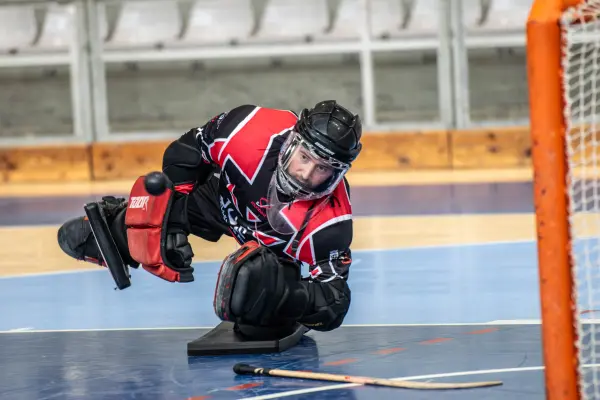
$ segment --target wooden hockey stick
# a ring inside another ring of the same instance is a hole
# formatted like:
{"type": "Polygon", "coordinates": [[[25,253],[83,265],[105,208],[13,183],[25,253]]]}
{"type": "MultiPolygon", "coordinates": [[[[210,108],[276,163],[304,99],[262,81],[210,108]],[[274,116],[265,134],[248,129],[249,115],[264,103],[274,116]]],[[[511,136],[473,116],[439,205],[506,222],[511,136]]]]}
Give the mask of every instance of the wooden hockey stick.
{"type": "Polygon", "coordinates": [[[476,382],[464,383],[437,383],[409,381],[396,380],[354,376],[349,376],[325,373],[320,373],[301,371],[296,371],[255,367],[241,363],[234,365],[233,369],[236,374],[257,375],[261,375],[296,378],[362,384],[411,389],[434,390],[462,389],[488,387],[502,385],[501,381],[476,382]]]}

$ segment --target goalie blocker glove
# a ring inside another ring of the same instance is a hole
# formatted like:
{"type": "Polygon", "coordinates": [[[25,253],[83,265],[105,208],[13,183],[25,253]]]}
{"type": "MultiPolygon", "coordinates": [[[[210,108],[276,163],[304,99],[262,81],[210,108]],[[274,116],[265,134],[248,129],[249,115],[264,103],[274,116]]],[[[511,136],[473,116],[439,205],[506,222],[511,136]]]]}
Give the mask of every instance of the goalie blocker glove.
{"type": "Polygon", "coordinates": [[[144,269],[161,278],[171,282],[190,282],[194,280],[193,275],[192,261],[194,254],[188,239],[190,232],[188,217],[188,206],[189,196],[200,184],[204,183],[214,168],[204,161],[196,142],[195,129],[189,131],[167,147],[163,156],[163,172],[170,180],[168,189],[162,195],[156,196],[149,195],[143,186],[143,177],[138,178],[130,194],[130,202],[126,217],[128,244],[132,257],[141,263],[144,269]]]}
{"type": "Polygon", "coordinates": [[[129,252],[132,258],[139,262],[145,270],[165,280],[172,282],[193,282],[193,269],[191,265],[194,254],[188,241],[189,229],[187,219],[187,195],[179,192],[170,187],[162,194],[158,196],[149,195],[144,187],[144,177],[139,177],[134,184],[130,194],[130,199],[125,217],[125,223],[127,227],[127,237],[129,252]]]}

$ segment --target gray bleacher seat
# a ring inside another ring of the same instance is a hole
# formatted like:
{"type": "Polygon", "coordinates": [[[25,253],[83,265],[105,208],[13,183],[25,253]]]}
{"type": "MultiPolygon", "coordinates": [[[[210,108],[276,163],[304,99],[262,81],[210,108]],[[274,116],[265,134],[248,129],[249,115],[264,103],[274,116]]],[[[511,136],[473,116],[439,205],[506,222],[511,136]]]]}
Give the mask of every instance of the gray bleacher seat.
{"type": "Polygon", "coordinates": [[[309,39],[324,35],[329,26],[329,13],[327,5],[324,0],[270,0],[267,4],[263,13],[259,29],[252,41],[270,41],[274,42],[287,41],[299,41],[305,39],[309,39]]]}
{"type": "MultiPolygon", "coordinates": [[[[440,28],[439,25],[441,23],[440,16],[440,0],[412,0],[411,6],[410,18],[405,28],[402,33],[406,36],[427,36],[432,37],[437,36],[440,28]]],[[[483,7],[482,0],[462,0],[463,24],[467,30],[477,26],[481,21],[483,13],[483,7]]]]}
{"type": "Polygon", "coordinates": [[[431,36],[437,35],[439,22],[439,0],[414,0],[411,4],[410,18],[406,27],[403,33],[408,35],[431,36]]]}
{"type": "MultiPolygon", "coordinates": [[[[369,6],[371,33],[372,37],[377,38],[395,35],[401,27],[404,19],[404,9],[400,0],[370,0],[369,6]]],[[[333,26],[327,37],[329,39],[358,39],[360,36],[360,31],[361,27],[360,22],[363,18],[361,14],[362,0],[341,0],[338,8],[333,26]]]]}
{"type": "Polygon", "coordinates": [[[252,5],[252,0],[196,0],[191,10],[188,28],[182,42],[187,43],[212,44],[224,44],[234,42],[240,42],[249,38],[254,28],[254,19],[252,5]]]}
{"type": "Polygon", "coordinates": [[[362,18],[360,10],[362,0],[341,0],[338,7],[332,29],[327,35],[327,39],[358,39],[360,36],[360,25],[356,22],[361,20],[362,18]]]}
{"type": "Polygon", "coordinates": [[[402,26],[405,18],[406,10],[401,0],[371,0],[370,7],[371,16],[370,20],[371,30],[371,34],[374,38],[387,37],[396,37],[402,26]]]}
{"type": "Polygon", "coordinates": [[[74,10],[73,6],[65,6],[52,3],[47,6],[47,8],[40,38],[36,44],[37,48],[52,50],[57,49],[65,49],[69,47],[72,42],[74,22],[74,10]]]}
{"type": "Polygon", "coordinates": [[[532,5],[532,0],[491,0],[486,20],[477,30],[483,32],[520,32],[525,33],[526,22],[532,5]]]}
{"type": "Polygon", "coordinates": [[[37,25],[33,6],[27,5],[21,6],[0,6],[0,53],[5,53],[9,51],[18,50],[30,46],[36,38],[37,32],[37,25]]]}
{"type": "MultiPolygon", "coordinates": [[[[51,2],[47,7],[41,34],[39,39],[32,50],[37,51],[64,51],[71,45],[73,37],[75,10],[74,5],[59,5],[51,2]]],[[[102,40],[107,36],[107,27],[105,9],[104,4],[99,4],[97,17],[100,30],[100,35],[102,40]]]]}
{"type": "Polygon", "coordinates": [[[533,0],[491,0],[485,20],[478,26],[468,27],[466,34],[466,44],[470,48],[524,47],[526,42],[525,35],[526,23],[533,0]]]}
{"type": "Polygon", "coordinates": [[[462,0],[463,24],[466,30],[476,29],[482,21],[483,16],[484,12],[484,7],[483,0],[462,0]]]}
{"type": "Polygon", "coordinates": [[[116,24],[115,32],[106,47],[143,47],[167,42],[176,40],[181,30],[181,18],[177,2],[172,0],[134,0],[136,1],[124,2],[116,24]]]}

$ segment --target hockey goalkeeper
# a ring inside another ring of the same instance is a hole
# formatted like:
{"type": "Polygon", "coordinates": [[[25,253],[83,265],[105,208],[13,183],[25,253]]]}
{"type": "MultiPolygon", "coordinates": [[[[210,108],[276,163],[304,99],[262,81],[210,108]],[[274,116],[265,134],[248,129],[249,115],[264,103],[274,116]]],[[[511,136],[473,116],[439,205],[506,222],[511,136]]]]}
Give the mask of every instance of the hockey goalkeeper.
{"type": "MultiPolygon", "coordinates": [[[[140,265],[149,272],[170,282],[190,282],[194,280],[192,262],[193,252],[187,237],[191,234],[215,243],[223,235],[232,236],[242,246],[223,261],[217,283],[214,307],[219,319],[254,326],[287,326],[299,323],[312,330],[329,331],[340,326],[349,309],[352,297],[347,282],[351,262],[352,218],[348,183],[344,176],[361,150],[361,119],[334,101],[323,101],[297,115],[290,111],[244,105],[218,115],[201,127],[192,129],[168,146],[163,155],[163,171],[173,184],[171,206],[161,215],[153,215],[153,195],[144,200],[141,179],[134,184],[128,200],[106,196],[100,203],[112,236],[125,263],[136,268],[140,265]],[[164,242],[153,240],[142,221],[159,220],[166,234],[164,242]],[[300,263],[309,264],[310,276],[303,278],[300,272],[300,263]]],[[[58,242],[64,252],[74,258],[100,264],[104,262],[88,223],[83,216],[66,222],[58,231],[58,242]]]]}

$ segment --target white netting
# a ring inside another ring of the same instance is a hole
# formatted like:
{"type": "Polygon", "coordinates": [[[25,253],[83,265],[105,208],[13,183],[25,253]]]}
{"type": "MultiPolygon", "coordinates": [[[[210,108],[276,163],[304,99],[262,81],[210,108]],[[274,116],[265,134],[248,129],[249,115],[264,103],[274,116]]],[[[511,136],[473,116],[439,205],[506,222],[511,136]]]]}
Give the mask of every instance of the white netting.
{"type": "Polygon", "coordinates": [[[582,398],[587,399],[600,399],[600,369],[596,365],[600,360],[600,179],[600,74],[600,0],[589,0],[585,3],[565,12],[561,21],[563,42],[563,80],[565,95],[566,142],[569,170],[570,223],[573,242],[573,271],[577,309],[577,328],[579,337],[578,344],[582,398]]]}

